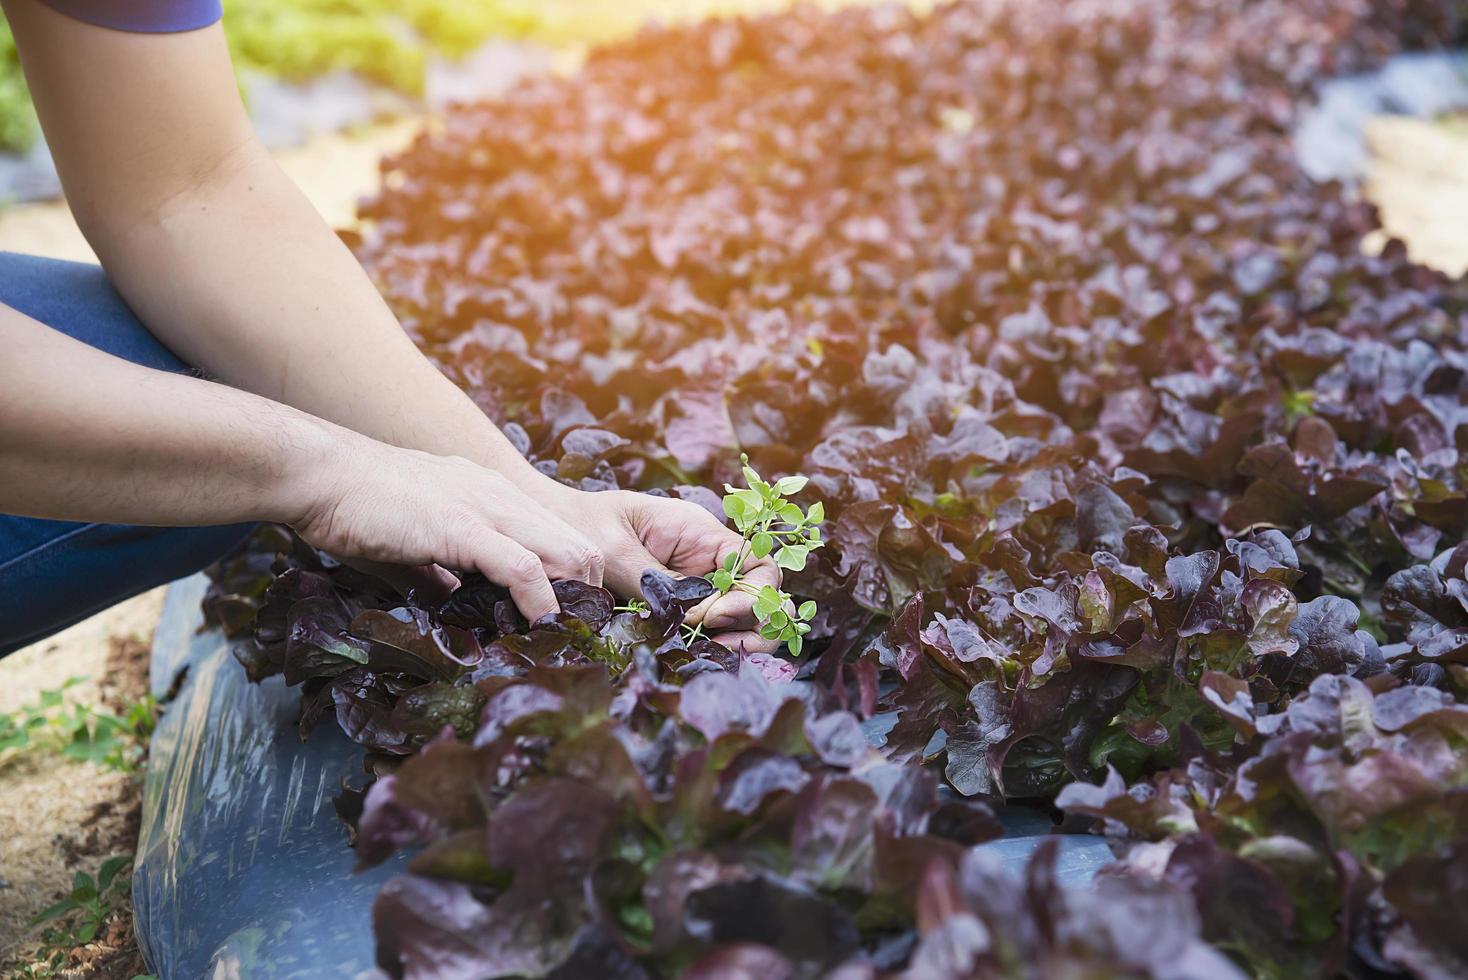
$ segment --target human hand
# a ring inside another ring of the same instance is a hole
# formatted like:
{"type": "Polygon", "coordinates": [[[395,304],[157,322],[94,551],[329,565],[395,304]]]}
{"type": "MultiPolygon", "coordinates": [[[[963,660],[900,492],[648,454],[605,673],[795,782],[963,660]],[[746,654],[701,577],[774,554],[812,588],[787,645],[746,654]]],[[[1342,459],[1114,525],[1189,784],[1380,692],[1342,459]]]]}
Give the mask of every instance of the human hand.
{"type": "MultiPolygon", "coordinates": [[[[548,507],[583,534],[605,558],[605,585],[623,596],[638,596],[642,572],[651,567],[678,576],[703,575],[713,571],[729,553],[741,550],[742,538],[703,508],[692,502],[629,491],[584,492],[558,486],[548,499],[548,507]]],[[[773,651],[779,643],[759,636],[752,594],[739,590],[712,597],[690,611],[687,622],[703,625],[706,635],[726,646],[749,653],[773,651]]],[[[780,573],[771,558],[750,562],[745,580],[753,587],[780,584],[780,573]]]]}
{"type": "Polygon", "coordinates": [[[441,456],[398,448],[348,433],[338,436],[326,460],[317,460],[309,468],[303,511],[290,523],[308,543],[349,562],[418,567],[429,578],[444,579],[443,569],[480,572],[489,580],[508,588],[517,607],[530,621],[559,610],[550,581],[573,579],[600,586],[604,579],[604,558],[589,538],[501,474],[462,458],[441,456]]]}

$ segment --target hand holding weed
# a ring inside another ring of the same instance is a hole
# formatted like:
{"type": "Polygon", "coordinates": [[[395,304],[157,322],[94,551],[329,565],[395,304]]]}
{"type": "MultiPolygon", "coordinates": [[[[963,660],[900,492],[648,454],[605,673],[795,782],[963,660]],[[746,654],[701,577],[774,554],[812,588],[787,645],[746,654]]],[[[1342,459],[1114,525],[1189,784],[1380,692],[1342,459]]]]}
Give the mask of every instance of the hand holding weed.
{"type": "MultiPolygon", "coordinates": [[[[605,557],[605,585],[622,596],[638,596],[642,573],[652,567],[676,576],[705,575],[719,568],[725,556],[738,551],[746,542],[703,508],[691,502],[635,492],[616,491],[591,494],[577,492],[579,508],[559,511],[598,546],[605,557]]],[[[687,623],[704,635],[732,649],[749,653],[774,651],[779,641],[761,636],[753,594],[718,594],[690,611],[687,623]]],[[[777,588],[781,577],[773,558],[752,561],[745,577],[753,585],[777,588]]]]}

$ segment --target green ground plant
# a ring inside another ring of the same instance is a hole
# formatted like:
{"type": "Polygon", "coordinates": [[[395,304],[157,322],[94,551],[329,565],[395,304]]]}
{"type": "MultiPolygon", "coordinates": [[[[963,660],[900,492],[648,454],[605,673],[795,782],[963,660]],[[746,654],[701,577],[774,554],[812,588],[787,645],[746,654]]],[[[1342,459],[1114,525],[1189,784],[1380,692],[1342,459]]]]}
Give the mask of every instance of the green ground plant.
{"type": "MultiPolygon", "coordinates": [[[[38,914],[31,922],[31,926],[47,925],[42,934],[40,947],[31,962],[20,968],[16,975],[19,980],[47,980],[60,976],[71,950],[95,941],[108,921],[124,907],[131,881],[133,854],[121,854],[109,858],[102,863],[95,876],[84,871],[76,871],[71,890],[61,899],[38,914]]],[[[130,980],[158,980],[153,975],[136,975],[130,980]]]]}
{"type": "Polygon", "coordinates": [[[521,37],[534,26],[534,18],[523,5],[497,0],[465,3],[454,0],[238,0],[225,6],[224,25],[237,69],[251,69],[291,81],[302,81],[335,70],[345,70],[414,96],[422,93],[429,56],[437,54],[452,58],[461,57],[492,36],[521,37]]]}
{"type": "Polygon", "coordinates": [[[57,688],[43,691],[35,701],[11,712],[0,712],[0,764],[20,753],[28,751],[53,751],[69,759],[92,763],[115,771],[132,774],[140,769],[158,714],[157,702],[150,695],[129,704],[119,714],[67,699],[66,693],[84,681],[84,677],[72,677],[57,688]]]}
{"type": "MultiPolygon", "coordinates": [[[[413,96],[422,94],[429,57],[436,54],[451,58],[462,56],[490,37],[524,37],[538,23],[530,5],[517,0],[268,0],[232,0],[224,5],[224,24],[236,68],[298,82],[338,70],[351,71],[377,83],[413,96]]],[[[0,18],[0,150],[23,153],[36,143],[38,129],[9,26],[0,18]]]]}
{"type": "Polygon", "coordinates": [[[17,50],[8,23],[0,18],[0,149],[13,150],[26,150],[33,144],[37,130],[36,119],[21,70],[17,50]]]}

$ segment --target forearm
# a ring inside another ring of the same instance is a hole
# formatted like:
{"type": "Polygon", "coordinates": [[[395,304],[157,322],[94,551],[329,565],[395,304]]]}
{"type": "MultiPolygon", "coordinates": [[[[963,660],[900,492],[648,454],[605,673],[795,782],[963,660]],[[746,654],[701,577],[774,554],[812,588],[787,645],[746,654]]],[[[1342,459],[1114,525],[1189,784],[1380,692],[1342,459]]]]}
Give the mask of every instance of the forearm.
{"type": "Polygon", "coordinates": [[[418,352],[349,251],[257,143],[249,143],[201,185],[175,197],[141,221],[103,223],[90,234],[111,278],[149,328],[180,356],[226,382],[330,420],[384,442],[443,455],[459,455],[495,469],[523,486],[545,484],[482,412],[418,352]]]}
{"type": "Polygon", "coordinates": [[[0,348],[6,352],[0,367],[0,512],[57,519],[184,526],[259,520],[297,521],[313,506],[313,466],[330,453],[336,428],[282,405],[210,382],[139,367],[82,344],[0,305],[0,348]]]}

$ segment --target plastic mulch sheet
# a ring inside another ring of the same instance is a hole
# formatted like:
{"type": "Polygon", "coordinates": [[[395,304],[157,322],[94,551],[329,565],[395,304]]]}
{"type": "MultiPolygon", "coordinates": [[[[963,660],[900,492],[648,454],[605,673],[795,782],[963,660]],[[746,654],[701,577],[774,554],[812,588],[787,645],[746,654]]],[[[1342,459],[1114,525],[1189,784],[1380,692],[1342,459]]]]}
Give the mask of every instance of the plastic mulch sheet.
{"type": "Polygon", "coordinates": [[[162,717],[151,744],[133,886],[137,937],[151,969],[163,980],[224,980],[356,977],[371,970],[370,908],[377,889],[399,869],[400,860],[357,875],[347,836],[331,802],[345,776],[362,785],[361,751],[332,725],[324,725],[304,744],[295,727],[300,695],[277,677],[258,685],[249,682],[219,631],[199,632],[205,579],[195,576],[170,588],[155,641],[151,669],[152,692],[160,697],[186,666],[186,680],[162,717]]]}
{"type": "MultiPolygon", "coordinates": [[[[303,744],[294,725],[300,697],[277,677],[259,685],[249,683],[218,631],[199,632],[204,581],[200,575],[171,587],[154,644],[151,679],[154,694],[161,697],[186,667],[185,681],[160,722],[152,741],[133,887],[137,936],[151,969],[163,980],[322,980],[373,977],[370,911],[378,887],[401,868],[401,858],[361,874],[353,874],[354,858],[331,801],[346,776],[360,786],[362,751],[327,723],[303,744]]],[[[1017,872],[1050,828],[1042,814],[1017,808],[1001,813],[1007,837],[986,845],[1017,872]]],[[[1065,836],[1058,866],[1062,880],[1084,882],[1111,857],[1103,841],[1095,837],[1065,836]]]]}

